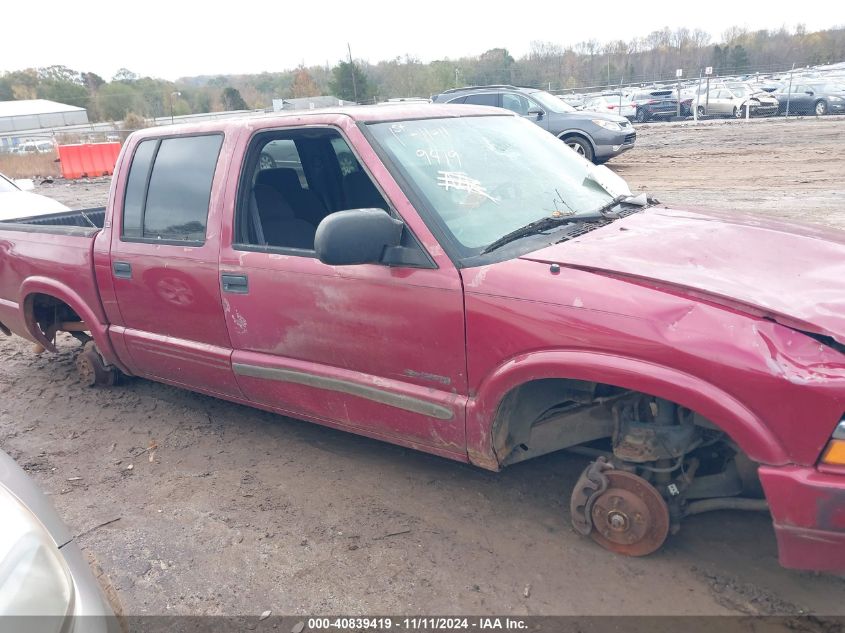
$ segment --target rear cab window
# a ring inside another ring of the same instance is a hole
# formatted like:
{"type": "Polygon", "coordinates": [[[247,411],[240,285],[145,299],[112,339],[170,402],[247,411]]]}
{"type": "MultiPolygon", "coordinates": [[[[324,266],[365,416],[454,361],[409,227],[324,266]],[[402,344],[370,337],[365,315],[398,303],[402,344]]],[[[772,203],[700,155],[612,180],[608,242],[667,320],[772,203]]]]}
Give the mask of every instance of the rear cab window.
{"type": "Polygon", "coordinates": [[[122,241],[145,241],[184,244],[190,246],[203,245],[205,238],[212,182],[223,138],[221,133],[203,135],[149,139],[142,141],[137,147],[131,164],[124,197],[121,237],[122,241]]]}

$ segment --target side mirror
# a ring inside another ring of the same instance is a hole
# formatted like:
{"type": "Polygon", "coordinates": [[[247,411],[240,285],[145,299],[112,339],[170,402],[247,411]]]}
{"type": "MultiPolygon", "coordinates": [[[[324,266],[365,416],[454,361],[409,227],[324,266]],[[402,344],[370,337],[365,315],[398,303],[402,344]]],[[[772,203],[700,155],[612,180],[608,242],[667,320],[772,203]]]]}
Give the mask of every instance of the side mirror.
{"type": "Polygon", "coordinates": [[[814,91],[810,90],[806,90],[805,93],[806,94],[812,96],[814,95],[814,91]]]}
{"type": "Polygon", "coordinates": [[[545,112],[542,108],[535,106],[528,109],[527,115],[531,116],[535,116],[539,120],[544,116],[545,112]]]}
{"type": "Polygon", "coordinates": [[[339,211],[326,216],[320,223],[316,230],[314,246],[317,257],[322,262],[329,265],[349,265],[381,262],[386,250],[400,245],[404,223],[393,218],[382,209],[370,208],[339,211]]]}

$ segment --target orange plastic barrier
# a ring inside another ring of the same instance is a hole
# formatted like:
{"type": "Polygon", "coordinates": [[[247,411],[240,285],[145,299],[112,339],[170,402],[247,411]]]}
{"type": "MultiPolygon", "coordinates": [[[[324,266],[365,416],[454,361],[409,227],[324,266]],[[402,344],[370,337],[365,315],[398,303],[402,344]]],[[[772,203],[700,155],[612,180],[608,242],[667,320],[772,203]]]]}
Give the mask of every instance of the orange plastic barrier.
{"type": "Polygon", "coordinates": [[[66,179],[74,179],[86,177],[97,177],[112,174],[114,170],[121,147],[119,142],[103,143],[63,145],[58,146],[58,151],[62,176],[66,179]]]}

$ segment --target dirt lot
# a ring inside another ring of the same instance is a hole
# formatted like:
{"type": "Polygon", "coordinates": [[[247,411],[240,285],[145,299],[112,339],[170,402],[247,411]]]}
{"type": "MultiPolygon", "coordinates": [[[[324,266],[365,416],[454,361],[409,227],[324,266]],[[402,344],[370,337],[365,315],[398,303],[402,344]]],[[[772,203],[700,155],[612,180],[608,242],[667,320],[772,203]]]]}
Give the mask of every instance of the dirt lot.
{"type": "MultiPolygon", "coordinates": [[[[643,560],[615,557],[575,534],[569,526],[568,494],[586,460],[568,455],[552,455],[494,474],[415,452],[141,380],[110,389],[85,389],[76,382],[72,339],[62,339],[60,356],[36,356],[22,340],[1,338],[0,343],[0,445],[23,465],[49,494],[85,550],[104,568],[128,614],[258,614],[269,608],[275,613],[725,614],[845,614],[844,579],[784,570],[777,565],[774,535],[767,515],[721,512],[694,517],[656,554],[643,560]]],[[[745,209],[845,227],[845,121],[831,118],[819,121],[712,122],[698,128],[685,124],[642,125],[637,148],[611,164],[638,190],[645,188],[665,202],[745,209]]],[[[39,191],[78,206],[104,205],[109,182],[43,185],[39,191]]]]}

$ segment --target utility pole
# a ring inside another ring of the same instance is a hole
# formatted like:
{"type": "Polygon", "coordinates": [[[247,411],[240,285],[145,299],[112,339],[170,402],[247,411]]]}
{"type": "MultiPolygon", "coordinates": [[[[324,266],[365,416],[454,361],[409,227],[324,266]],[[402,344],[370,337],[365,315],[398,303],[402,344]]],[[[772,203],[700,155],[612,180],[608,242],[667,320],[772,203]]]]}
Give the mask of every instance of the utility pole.
{"type": "Polygon", "coordinates": [[[793,77],[794,73],[794,68],[795,64],[793,63],[790,73],[789,83],[788,88],[786,109],[785,114],[787,120],[789,117],[790,104],[791,98],[793,77]]]}
{"type": "Polygon", "coordinates": [[[173,91],[170,95],[170,104],[171,124],[175,123],[174,122],[174,121],[173,98],[174,96],[181,97],[181,92],[177,91],[173,91]]]}
{"type": "Polygon", "coordinates": [[[459,70],[456,66],[455,71],[455,86],[453,87],[457,88],[459,87],[458,84],[459,80],[458,78],[459,70]]]}
{"type": "Polygon", "coordinates": [[[347,43],[350,68],[350,70],[352,77],[354,99],[357,104],[358,102],[357,84],[355,74],[355,69],[351,53],[351,47],[349,43],[347,43]]]}

